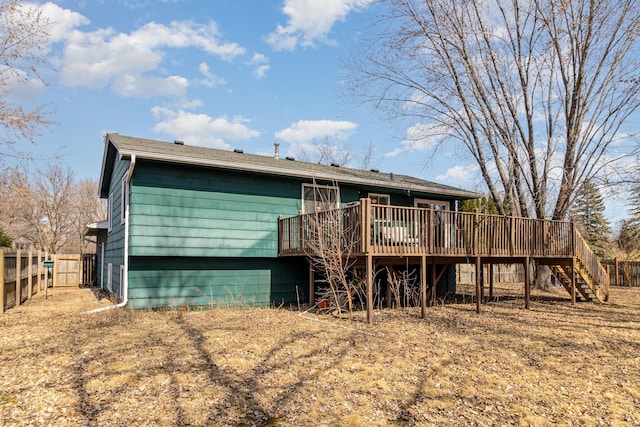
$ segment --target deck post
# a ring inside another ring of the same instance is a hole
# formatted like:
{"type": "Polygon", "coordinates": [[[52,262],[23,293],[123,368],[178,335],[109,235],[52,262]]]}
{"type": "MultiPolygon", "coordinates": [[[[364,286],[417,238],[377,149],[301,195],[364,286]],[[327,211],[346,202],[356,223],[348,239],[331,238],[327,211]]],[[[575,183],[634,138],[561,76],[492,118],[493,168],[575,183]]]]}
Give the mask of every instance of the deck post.
{"type": "Polygon", "coordinates": [[[427,273],[427,262],[426,255],[421,255],[421,272],[420,293],[421,313],[421,317],[423,320],[426,316],[426,287],[427,281],[426,277],[427,273]]]}
{"type": "Polygon", "coordinates": [[[485,269],[484,264],[481,264],[480,273],[480,297],[481,301],[484,301],[484,295],[485,275],[485,269]]]}
{"type": "Polygon", "coordinates": [[[309,303],[312,307],[315,303],[315,277],[313,264],[313,260],[309,257],[309,303]]]}
{"type": "Polygon", "coordinates": [[[362,229],[361,232],[362,246],[362,250],[365,254],[369,254],[371,242],[370,236],[371,225],[370,204],[370,198],[361,198],[360,201],[361,219],[360,221],[362,229]]]}
{"type": "Polygon", "coordinates": [[[575,257],[572,257],[571,262],[571,304],[574,305],[576,304],[576,277],[575,266],[576,262],[575,261],[575,257]]]}
{"type": "Polygon", "coordinates": [[[435,259],[432,259],[431,278],[432,287],[431,302],[431,306],[435,306],[436,299],[437,295],[437,282],[438,280],[436,274],[436,264],[435,259]]]}
{"type": "Polygon", "coordinates": [[[373,286],[372,257],[369,253],[366,256],[366,275],[367,297],[367,320],[370,326],[374,324],[373,315],[373,286]]]}
{"type": "Polygon", "coordinates": [[[510,256],[514,257],[515,253],[515,212],[512,212],[511,215],[509,223],[510,225],[510,256]]]}
{"type": "MultiPolygon", "coordinates": [[[[473,255],[478,255],[479,225],[479,209],[476,208],[474,211],[473,237],[473,255]]],[[[476,272],[477,276],[478,272],[476,272]]]]}
{"type": "Polygon", "coordinates": [[[529,264],[529,257],[525,257],[524,262],[524,276],[525,303],[525,309],[529,309],[530,291],[530,283],[529,264]]]}
{"type": "Polygon", "coordinates": [[[475,268],[476,292],[476,312],[479,313],[481,312],[480,287],[482,285],[480,284],[481,278],[481,273],[480,271],[482,267],[481,262],[481,258],[478,256],[476,256],[475,264],[475,268]]]}
{"type": "Polygon", "coordinates": [[[493,298],[494,284],[494,264],[490,262],[489,267],[489,298],[491,299],[493,298]]]}

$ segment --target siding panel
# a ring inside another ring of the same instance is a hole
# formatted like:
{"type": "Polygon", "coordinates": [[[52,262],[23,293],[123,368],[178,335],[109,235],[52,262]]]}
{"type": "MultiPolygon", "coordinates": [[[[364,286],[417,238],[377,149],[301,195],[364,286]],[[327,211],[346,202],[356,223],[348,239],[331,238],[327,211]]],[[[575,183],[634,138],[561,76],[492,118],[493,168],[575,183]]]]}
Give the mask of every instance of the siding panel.
{"type": "Polygon", "coordinates": [[[188,257],[130,257],[129,300],[131,306],[137,308],[187,305],[211,308],[221,306],[229,307],[260,306],[265,307],[271,305],[296,301],[296,286],[298,286],[300,298],[307,298],[306,292],[307,265],[305,260],[256,258],[250,259],[188,257]]]}
{"type": "Polygon", "coordinates": [[[150,162],[137,163],[131,190],[131,256],[176,256],[189,257],[198,256],[277,257],[277,220],[279,215],[295,215],[300,207],[300,182],[275,177],[271,178],[250,174],[193,167],[189,168],[177,167],[169,169],[150,162]]]}

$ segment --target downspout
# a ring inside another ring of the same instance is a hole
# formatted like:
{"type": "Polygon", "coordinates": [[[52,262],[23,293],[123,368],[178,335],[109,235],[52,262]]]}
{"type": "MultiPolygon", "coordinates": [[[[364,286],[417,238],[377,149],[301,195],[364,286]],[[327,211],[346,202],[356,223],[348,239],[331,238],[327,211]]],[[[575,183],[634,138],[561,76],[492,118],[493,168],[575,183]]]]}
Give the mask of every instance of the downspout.
{"type": "MultiPolygon", "coordinates": [[[[128,300],[128,282],[129,260],[129,235],[130,191],[129,193],[129,197],[125,206],[124,243],[124,274],[123,283],[121,283],[121,288],[123,291],[123,299],[120,303],[83,312],[83,314],[92,314],[127,306],[128,300]]],[[[136,162],[136,155],[132,153],[129,168],[127,172],[127,186],[130,186],[131,181],[136,162]]]]}

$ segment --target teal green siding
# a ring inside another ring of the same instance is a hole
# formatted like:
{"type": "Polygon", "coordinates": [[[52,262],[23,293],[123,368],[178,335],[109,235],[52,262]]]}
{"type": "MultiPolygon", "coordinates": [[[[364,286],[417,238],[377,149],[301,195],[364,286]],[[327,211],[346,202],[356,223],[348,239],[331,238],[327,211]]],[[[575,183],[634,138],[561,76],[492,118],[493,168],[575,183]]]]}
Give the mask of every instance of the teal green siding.
{"type": "MultiPolygon", "coordinates": [[[[308,300],[308,264],[305,258],[278,258],[278,216],[295,216],[302,207],[302,183],[312,183],[307,180],[201,167],[161,163],[137,159],[130,188],[128,296],[130,308],[177,306],[231,307],[262,306],[308,300]]],[[[100,263],[106,288],[108,263],[113,265],[112,290],[117,295],[121,293],[120,266],[124,264],[124,226],[121,222],[121,181],[129,166],[129,160],[117,158],[109,175],[110,187],[101,189],[106,194],[113,194],[112,210],[113,226],[105,240],[105,259],[100,263]]],[[[397,190],[393,192],[340,184],[340,199],[342,205],[368,196],[369,192],[391,194],[392,204],[411,206],[416,195],[397,190]]]]}
{"type": "Polygon", "coordinates": [[[131,190],[130,255],[137,256],[236,257],[277,257],[278,215],[290,216],[297,213],[301,205],[301,184],[295,181],[252,174],[192,167],[169,167],[148,162],[141,162],[136,166],[131,190]]]}
{"type": "Polygon", "coordinates": [[[113,195],[109,213],[112,219],[112,229],[107,234],[105,244],[105,259],[100,264],[102,271],[97,273],[104,278],[104,282],[101,287],[106,290],[109,281],[108,272],[108,264],[112,264],[111,291],[114,295],[122,296],[122,285],[120,282],[120,266],[124,264],[124,237],[125,233],[124,226],[121,222],[121,204],[122,194],[121,182],[123,177],[128,170],[129,166],[129,159],[119,159],[115,161],[108,190],[108,195],[113,195]]]}
{"type": "Polygon", "coordinates": [[[131,257],[129,269],[129,306],[137,308],[176,306],[203,306],[207,308],[256,306],[265,307],[273,304],[290,303],[296,301],[296,285],[302,301],[308,299],[307,290],[308,265],[304,259],[237,258],[139,257],[131,257]]]}

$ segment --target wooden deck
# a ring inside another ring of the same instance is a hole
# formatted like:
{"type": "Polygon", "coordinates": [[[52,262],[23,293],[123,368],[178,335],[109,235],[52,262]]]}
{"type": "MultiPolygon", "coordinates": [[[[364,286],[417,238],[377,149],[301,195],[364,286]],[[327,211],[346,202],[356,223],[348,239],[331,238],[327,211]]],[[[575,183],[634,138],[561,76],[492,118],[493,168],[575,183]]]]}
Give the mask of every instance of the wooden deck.
{"type": "Polygon", "coordinates": [[[602,302],[608,299],[608,275],[572,222],[543,220],[517,217],[371,204],[369,199],[361,199],[359,203],[339,209],[279,219],[279,255],[284,256],[314,256],[320,248],[334,247],[340,241],[339,252],[353,258],[371,258],[412,257],[434,264],[474,263],[479,266],[488,263],[528,263],[531,259],[550,266],[553,272],[574,298],[579,291],[586,299],[594,298],[602,302]]]}

